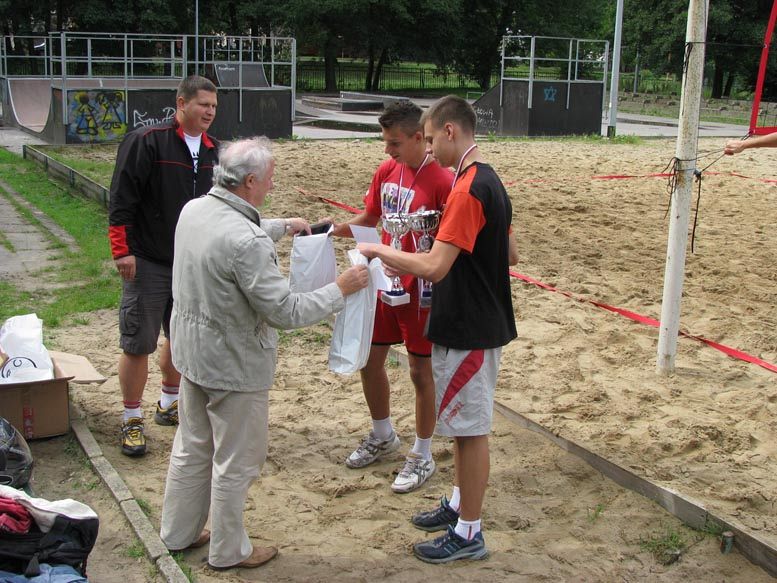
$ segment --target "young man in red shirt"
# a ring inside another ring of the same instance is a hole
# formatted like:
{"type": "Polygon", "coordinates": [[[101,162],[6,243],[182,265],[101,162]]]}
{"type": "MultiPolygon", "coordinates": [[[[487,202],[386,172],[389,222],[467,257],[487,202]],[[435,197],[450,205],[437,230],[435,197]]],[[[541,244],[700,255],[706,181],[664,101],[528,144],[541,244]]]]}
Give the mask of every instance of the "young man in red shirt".
{"type": "MultiPolygon", "coordinates": [[[[410,492],[423,484],[436,471],[431,452],[431,442],[435,424],[434,382],[430,360],[431,343],[423,336],[429,309],[419,305],[420,292],[417,277],[401,277],[403,287],[411,296],[408,304],[392,306],[378,300],[371,349],[367,364],[361,373],[364,394],[371,414],[373,428],[344,462],[351,468],[361,468],[400,448],[400,442],[392,424],[390,414],[390,387],[385,364],[390,345],[404,343],[407,348],[411,379],[415,388],[416,439],[402,469],[391,486],[393,491],[400,493],[410,492]]],[[[375,227],[386,214],[397,213],[404,215],[421,210],[440,210],[449,194],[453,177],[450,171],[441,167],[427,152],[420,121],[422,110],[409,100],[390,104],[379,118],[386,152],[390,157],[377,169],[365,198],[365,210],[347,222],[336,226],[334,235],[351,236],[350,225],[375,227]]],[[[416,253],[415,235],[408,233],[401,238],[402,249],[410,253],[416,253]]],[[[382,241],[388,244],[392,238],[384,229],[382,241]]]]}
{"type": "Polygon", "coordinates": [[[487,555],[480,519],[489,472],[488,435],[491,429],[494,391],[502,347],[516,337],[508,268],[517,262],[517,249],[511,229],[512,207],[504,187],[493,169],[484,163],[474,140],[476,118],[472,107],[462,98],[448,96],[435,103],[424,115],[424,132],[432,153],[442,166],[456,167],[455,183],[449,197],[433,247],[428,254],[409,254],[383,245],[365,244],[358,247],[368,257],[380,257],[390,271],[415,275],[434,282],[434,296],[429,322],[428,339],[433,342],[432,363],[436,388],[437,434],[454,438],[455,477],[451,500],[444,497],[439,508],[412,516],[414,526],[430,532],[444,530],[445,535],[414,545],[414,554],[425,562],[442,563],[460,559],[481,559],[487,555]]]}

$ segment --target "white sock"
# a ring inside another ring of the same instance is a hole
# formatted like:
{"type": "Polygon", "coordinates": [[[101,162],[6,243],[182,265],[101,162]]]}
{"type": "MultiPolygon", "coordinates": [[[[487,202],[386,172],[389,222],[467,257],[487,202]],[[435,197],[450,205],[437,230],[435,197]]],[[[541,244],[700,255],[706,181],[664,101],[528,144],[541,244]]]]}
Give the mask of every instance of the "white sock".
{"type": "Polygon", "coordinates": [[[164,409],[168,409],[174,402],[178,400],[179,389],[179,385],[167,385],[163,383],[161,388],[160,399],[160,408],[164,409]]]}
{"type": "Polygon", "coordinates": [[[417,454],[425,460],[432,460],[431,447],[432,437],[424,439],[420,438],[416,434],[415,442],[411,452],[417,454]]]}
{"type": "Polygon", "coordinates": [[[458,486],[453,486],[453,491],[449,503],[450,508],[457,512],[459,511],[460,503],[460,490],[458,486]]]}
{"type": "Polygon", "coordinates": [[[477,533],[481,531],[481,521],[480,519],[473,521],[466,521],[460,518],[459,518],[455,528],[456,534],[467,540],[471,540],[477,533]]]}
{"type": "Polygon", "coordinates": [[[138,418],[143,419],[143,415],[142,408],[139,406],[135,408],[131,408],[125,407],[124,409],[123,418],[123,422],[127,422],[131,418],[138,418]]]}
{"type": "Polygon", "coordinates": [[[378,420],[372,419],[373,428],[373,432],[375,436],[379,439],[383,441],[387,440],[391,437],[394,432],[390,416],[384,419],[378,420]]]}

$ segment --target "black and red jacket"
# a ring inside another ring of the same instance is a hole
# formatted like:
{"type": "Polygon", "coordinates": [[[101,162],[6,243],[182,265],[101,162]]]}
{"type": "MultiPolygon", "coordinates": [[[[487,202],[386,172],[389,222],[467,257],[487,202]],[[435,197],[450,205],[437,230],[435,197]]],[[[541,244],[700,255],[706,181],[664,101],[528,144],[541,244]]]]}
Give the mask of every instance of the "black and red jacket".
{"type": "Polygon", "coordinates": [[[109,236],[114,260],[131,254],[161,264],[172,265],[175,228],[182,208],[190,200],[207,193],[212,186],[213,169],[217,162],[217,141],[203,132],[200,147],[197,172],[195,173],[190,151],[185,141],[182,127],[174,120],[153,126],[138,128],[128,133],[120,144],[110,190],[109,215],[109,236]]]}

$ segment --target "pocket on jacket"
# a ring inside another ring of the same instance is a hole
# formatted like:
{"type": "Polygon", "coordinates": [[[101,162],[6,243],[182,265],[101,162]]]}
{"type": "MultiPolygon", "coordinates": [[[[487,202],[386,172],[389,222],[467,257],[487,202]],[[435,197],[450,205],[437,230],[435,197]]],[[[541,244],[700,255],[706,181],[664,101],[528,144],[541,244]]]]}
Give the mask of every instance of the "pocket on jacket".
{"type": "Polygon", "coordinates": [[[133,297],[123,303],[124,304],[120,307],[119,322],[119,328],[122,335],[132,336],[136,334],[140,326],[140,305],[139,298],[133,297]]]}
{"type": "Polygon", "coordinates": [[[259,343],[262,348],[269,348],[273,349],[277,348],[278,342],[278,335],[275,329],[262,323],[257,330],[257,335],[259,343]]]}

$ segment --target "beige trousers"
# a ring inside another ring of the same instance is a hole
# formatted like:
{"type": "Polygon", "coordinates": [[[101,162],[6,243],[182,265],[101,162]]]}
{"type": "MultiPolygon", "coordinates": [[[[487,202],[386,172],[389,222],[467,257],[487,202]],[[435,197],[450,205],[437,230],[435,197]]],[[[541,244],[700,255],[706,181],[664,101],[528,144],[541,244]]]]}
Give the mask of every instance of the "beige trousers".
{"type": "Polygon", "coordinates": [[[167,478],[163,505],[160,537],[170,550],[184,549],[196,540],[206,523],[210,510],[211,522],[211,537],[208,562],[213,566],[226,567],[237,564],[250,556],[253,548],[243,523],[243,511],[248,490],[259,474],[267,454],[268,412],[268,391],[240,392],[209,389],[182,377],[179,398],[179,424],[173,444],[167,478]]]}

